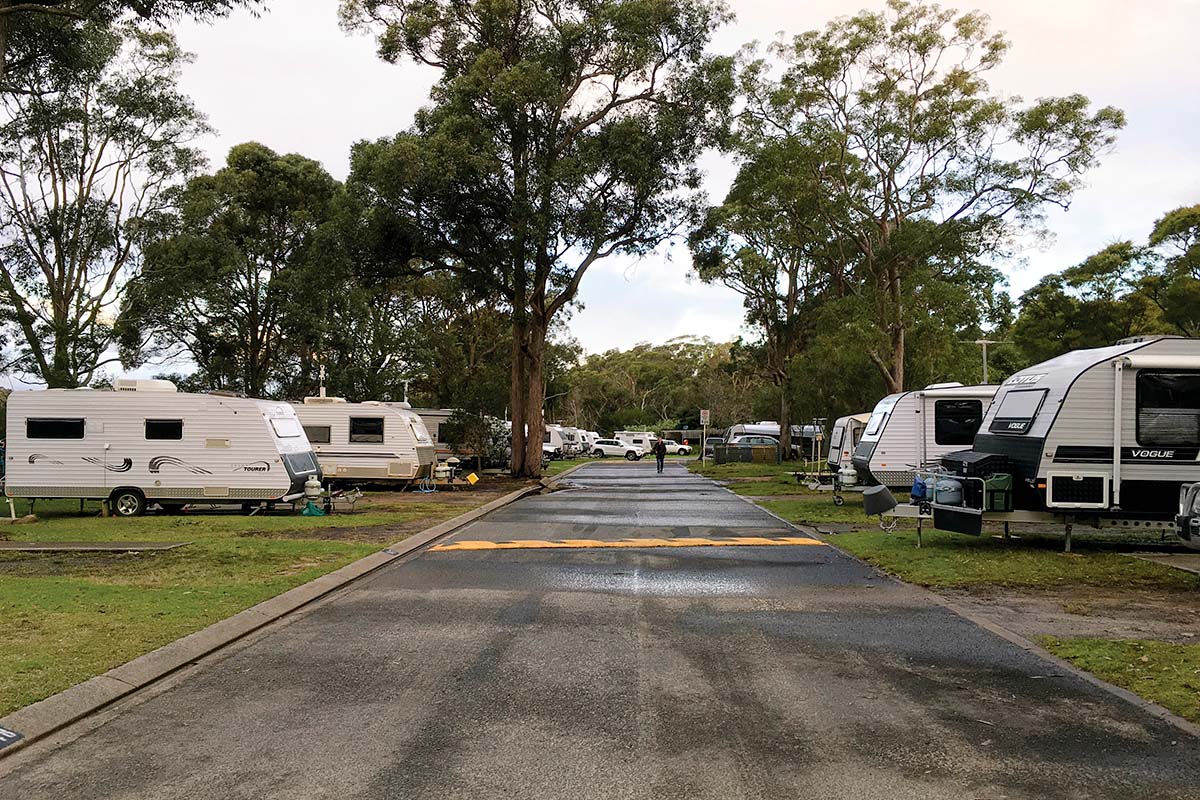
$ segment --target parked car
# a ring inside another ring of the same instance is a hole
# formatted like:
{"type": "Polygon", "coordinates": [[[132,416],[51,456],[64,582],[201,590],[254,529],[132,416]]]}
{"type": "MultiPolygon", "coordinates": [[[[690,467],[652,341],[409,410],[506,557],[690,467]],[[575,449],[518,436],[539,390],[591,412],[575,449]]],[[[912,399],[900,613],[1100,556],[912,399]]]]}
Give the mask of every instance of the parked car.
{"type": "Polygon", "coordinates": [[[690,455],[692,448],[687,445],[681,444],[670,439],[664,439],[663,442],[666,448],[666,452],[670,455],[690,455]]]}
{"type": "Polygon", "coordinates": [[[715,457],[715,446],[719,446],[724,444],[724,438],[722,437],[711,436],[706,439],[703,448],[703,453],[704,457],[709,458],[715,457]]]}
{"type": "Polygon", "coordinates": [[[630,445],[615,439],[599,439],[593,445],[592,455],[601,458],[609,456],[622,456],[631,461],[640,460],[646,452],[640,446],[630,445]]]}
{"type": "Polygon", "coordinates": [[[779,441],[774,437],[763,435],[745,435],[741,436],[736,436],[730,439],[729,446],[741,446],[766,445],[779,446],[779,441]]]}

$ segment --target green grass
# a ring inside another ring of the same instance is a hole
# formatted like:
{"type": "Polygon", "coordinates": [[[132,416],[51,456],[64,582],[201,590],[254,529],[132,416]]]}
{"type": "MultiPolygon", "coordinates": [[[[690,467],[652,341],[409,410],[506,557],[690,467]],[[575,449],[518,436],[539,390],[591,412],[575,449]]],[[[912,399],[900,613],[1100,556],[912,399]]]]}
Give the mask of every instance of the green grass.
{"type": "Polygon", "coordinates": [[[599,460],[590,458],[579,458],[577,459],[568,459],[551,461],[545,470],[543,474],[547,476],[551,476],[559,474],[573,467],[583,464],[591,463],[599,460]]]}
{"type": "Polygon", "coordinates": [[[690,470],[704,476],[718,480],[724,480],[748,477],[783,477],[795,482],[795,478],[786,473],[797,471],[802,471],[806,468],[804,462],[786,462],[779,464],[747,463],[740,462],[721,464],[715,464],[710,460],[702,464],[698,461],[689,465],[690,470]]]}
{"type": "MultiPolygon", "coordinates": [[[[440,513],[446,507],[436,502],[406,504],[394,512],[374,511],[350,514],[340,513],[323,517],[303,517],[291,514],[245,516],[237,513],[192,513],[177,515],[153,514],[137,518],[100,518],[98,503],[85,503],[85,513],[79,514],[78,502],[67,500],[49,501],[41,500],[34,505],[34,513],[40,518],[37,524],[0,526],[0,537],[16,541],[189,541],[197,537],[236,535],[268,535],[274,532],[291,534],[308,530],[318,531],[324,528],[361,528],[394,525],[440,513]]],[[[17,514],[23,510],[18,504],[17,514]]]]}
{"type": "Polygon", "coordinates": [[[369,554],[406,534],[395,531],[402,524],[419,528],[464,512],[469,506],[448,506],[433,502],[414,502],[396,511],[333,515],[329,517],[209,515],[151,516],[134,519],[107,519],[79,515],[76,501],[38,502],[36,512],[46,518],[36,524],[1,527],[0,533],[15,541],[191,541],[190,545],[169,551],[134,553],[0,553],[0,716],[67,688],[176,639],[369,554]]]}
{"type": "Polygon", "coordinates": [[[909,582],[936,588],[964,588],[985,585],[1006,587],[1053,588],[1076,586],[1131,588],[1183,591],[1200,589],[1200,576],[1139,560],[1111,550],[1109,544],[1097,539],[1075,539],[1073,553],[1062,553],[1062,537],[1040,537],[1027,534],[1009,542],[989,536],[974,537],[940,531],[926,531],[923,536],[924,546],[916,549],[916,533],[910,530],[887,535],[878,530],[840,534],[833,540],[837,546],[909,582]]]}
{"type": "MultiPolygon", "coordinates": [[[[866,517],[862,509],[861,496],[853,494],[844,495],[845,505],[839,507],[834,504],[831,493],[814,493],[801,486],[799,491],[786,493],[806,495],[804,497],[792,499],[763,501],[761,505],[776,514],[792,522],[803,524],[813,524],[830,522],[849,523],[869,527],[875,525],[875,521],[866,517]]],[[[740,493],[757,494],[756,490],[740,493]]]]}
{"type": "Polygon", "coordinates": [[[1113,684],[1125,688],[1194,722],[1200,722],[1200,644],[1178,644],[1155,641],[1076,638],[1062,639],[1047,636],[1040,639],[1040,643],[1053,653],[1113,684]]]}

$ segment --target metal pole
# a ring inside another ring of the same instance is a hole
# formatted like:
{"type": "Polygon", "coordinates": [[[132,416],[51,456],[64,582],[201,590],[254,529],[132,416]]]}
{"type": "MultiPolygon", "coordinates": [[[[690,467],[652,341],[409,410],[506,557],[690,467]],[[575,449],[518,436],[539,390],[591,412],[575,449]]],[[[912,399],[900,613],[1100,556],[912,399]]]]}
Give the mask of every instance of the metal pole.
{"type": "Polygon", "coordinates": [[[989,383],[988,364],[988,348],[989,340],[982,340],[983,376],[983,382],[985,386],[989,383]]]}

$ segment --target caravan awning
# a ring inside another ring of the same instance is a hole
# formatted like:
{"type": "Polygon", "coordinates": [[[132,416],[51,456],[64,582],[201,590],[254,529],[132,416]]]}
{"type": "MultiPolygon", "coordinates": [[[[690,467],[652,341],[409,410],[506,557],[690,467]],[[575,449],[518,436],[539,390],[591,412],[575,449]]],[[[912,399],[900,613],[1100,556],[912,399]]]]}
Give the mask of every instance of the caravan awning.
{"type": "Polygon", "coordinates": [[[1113,363],[1119,363],[1126,368],[1139,369],[1193,369],[1200,370],[1200,355],[1169,355],[1135,354],[1114,359],[1113,363]]]}

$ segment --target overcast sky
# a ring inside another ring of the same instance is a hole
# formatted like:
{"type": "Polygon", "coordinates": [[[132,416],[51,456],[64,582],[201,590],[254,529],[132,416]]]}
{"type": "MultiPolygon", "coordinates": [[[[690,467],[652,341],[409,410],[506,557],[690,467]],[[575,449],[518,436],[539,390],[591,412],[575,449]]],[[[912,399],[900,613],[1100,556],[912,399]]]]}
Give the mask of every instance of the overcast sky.
{"type": "MultiPolygon", "coordinates": [[[[1144,239],[1154,219],[1172,207],[1200,202],[1200,156],[1195,141],[1200,125],[1196,33],[1200,28],[1200,0],[977,0],[952,6],[984,10],[1013,43],[1006,63],[989,77],[994,91],[1027,98],[1083,92],[1097,105],[1114,104],[1127,112],[1128,126],[1068,212],[1050,214],[1051,241],[1028,248],[1007,273],[1013,292],[1020,293],[1044,274],[1067,267],[1115,239],[1144,239]]],[[[196,56],[183,75],[183,87],[209,117],[218,133],[202,143],[216,166],[232,145],[253,139],[281,152],[297,152],[321,161],[336,178],[346,177],[351,142],[393,134],[410,124],[415,110],[425,101],[434,74],[411,64],[392,66],[377,59],[371,38],[345,34],[337,27],[337,0],[273,0],[270,11],[257,19],[244,12],[211,25],[186,24],[179,31],[181,44],[196,56]]],[[[688,281],[690,261],[685,248],[676,246],[639,261],[613,260],[591,268],[580,289],[584,307],[570,322],[571,331],[589,353],[696,333],[724,341],[739,334],[742,315],[740,297],[725,289],[688,281]]],[[[744,43],[819,28],[831,18],[884,5],[857,0],[733,0],[737,21],[720,32],[713,48],[731,53],[744,43]]],[[[704,161],[711,200],[720,200],[733,177],[733,167],[716,155],[704,161]]]]}

